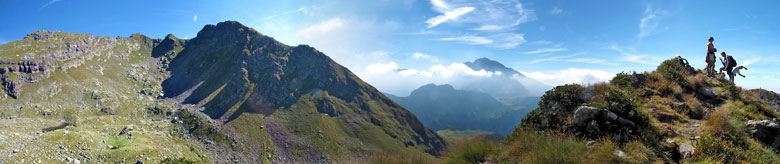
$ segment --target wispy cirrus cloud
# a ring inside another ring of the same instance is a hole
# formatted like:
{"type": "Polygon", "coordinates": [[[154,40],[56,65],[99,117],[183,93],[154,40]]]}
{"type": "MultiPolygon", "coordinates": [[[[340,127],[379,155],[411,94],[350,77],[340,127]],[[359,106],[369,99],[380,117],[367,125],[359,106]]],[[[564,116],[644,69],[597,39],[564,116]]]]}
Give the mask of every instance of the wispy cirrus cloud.
{"type": "Polygon", "coordinates": [[[618,52],[620,56],[620,60],[627,62],[629,62],[647,65],[653,65],[658,64],[660,59],[657,57],[650,57],[652,56],[646,54],[636,53],[634,49],[632,48],[626,47],[622,47],[616,44],[612,44],[608,49],[618,52]]]}
{"type": "Polygon", "coordinates": [[[477,45],[482,44],[488,44],[493,43],[493,40],[478,36],[469,35],[469,36],[452,37],[440,38],[437,40],[450,41],[460,41],[469,44],[477,45]]]}
{"type": "Polygon", "coordinates": [[[442,23],[447,21],[456,19],[459,17],[472,11],[476,8],[473,7],[461,7],[446,11],[441,15],[429,19],[424,23],[428,24],[427,28],[431,28],[436,26],[442,23]]]}
{"type": "Polygon", "coordinates": [[[527,42],[525,39],[524,34],[514,33],[501,33],[485,36],[481,36],[471,35],[451,37],[440,38],[436,40],[449,41],[459,41],[466,44],[477,45],[484,45],[490,47],[504,49],[509,49],[514,48],[522,44],[527,42]]]}
{"type": "Polygon", "coordinates": [[[317,5],[313,5],[309,7],[301,7],[297,9],[290,10],[280,13],[268,16],[258,19],[253,20],[256,22],[270,20],[278,17],[291,14],[302,13],[311,13],[311,11],[317,9],[317,5]]]}
{"type": "Polygon", "coordinates": [[[571,58],[580,55],[578,54],[574,54],[570,55],[560,56],[556,56],[550,57],[537,59],[530,62],[528,63],[530,64],[534,64],[543,62],[552,61],[559,61],[563,59],[571,58]]]}
{"type": "Polygon", "coordinates": [[[544,49],[540,49],[532,51],[520,52],[523,54],[537,54],[541,53],[556,52],[565,51],[568,49],[564,48],[542,48],[544,49]]]}
{"type": "Polygon", "coordinates": [[[757,62],[761,61],[761,57],[753,57],[755,58],[750,58],[743,60],[745,61],[741,63],[741,65],[746,66],[748,66],[757,62]]]}
{"type": "Polygon", "coordinates": [[[434,56],[418,52],[415,52],[411,57],[414,59],[419,60],[423,59],[428,60],[434,62],[438,62],[439,60],[437,56],[434,56]]]}
{"type": "Polygon", "coordinates": [[[550,14],[555,15],[561,15],[559,14],[563,13],[563,9],[558,7],[554,7],[554,8],[550,10],[550,14]]]}
{"type": "Polygon", "coordinates": [[[655,9],[652,6],[648,5],[645,10],[643,16],[640,20],[639,29],[639,34],[637,35],[640,39],[654,34],[658,32],[658,27],[662,19],[670,13],[667,10],[655,9]]]}
{"type": "Polygon", "coordinates": [[[523,4],[516,0],[497,0],[475,1],[451,0],[430,0],[434,10],[443,14],[427,20],[428,28],[434,27],[439,24],[448,21],[458,22],[462,23],[466,26],[477,26],[469,29],[484,31],[492,31],[510,28],[535,19],[534,10],[524,8],[523,4]]]}
{"type": "Polygon", "coordinates": [[[52,0],[48,2],[39,8],[39,10],[40,10],[56,3],[61,1],[63,0],[52,0]]]}

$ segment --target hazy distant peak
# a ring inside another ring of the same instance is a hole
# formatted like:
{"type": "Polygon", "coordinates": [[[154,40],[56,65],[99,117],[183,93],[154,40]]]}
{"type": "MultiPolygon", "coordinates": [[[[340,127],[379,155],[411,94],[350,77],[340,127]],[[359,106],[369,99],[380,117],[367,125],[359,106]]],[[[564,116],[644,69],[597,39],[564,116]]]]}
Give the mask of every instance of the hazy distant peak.
{"type": "Polygon", "coordinates": [[[472,69],[477,70],[483,70],[493,72],[499,71],[506,75],[510,76],[514,74],[520,74],[518,75],[523,76],[522,74],[517,71],[502,64],[497,61],[483,57],[477,59],[472,62],[469,62],[463,63],[472,69]]]}

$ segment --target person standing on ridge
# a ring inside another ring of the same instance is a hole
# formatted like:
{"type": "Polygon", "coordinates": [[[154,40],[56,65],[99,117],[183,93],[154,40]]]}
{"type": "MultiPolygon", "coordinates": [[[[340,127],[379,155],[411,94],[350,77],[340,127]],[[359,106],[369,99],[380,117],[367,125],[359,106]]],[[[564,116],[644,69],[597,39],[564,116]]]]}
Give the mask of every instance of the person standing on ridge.
{"type": "Polygon", "coordinates": [[[705,73],[706,71],[709,76],[713,75],[715,71],[714,69],[716,60],[716,57],[715,52],[718,50],[714,47],[713,43],[714,39],[713,37],[708,38],[709,42],[707,45],[707,50],[705,62],[707,63],[707,66],[705,68],[705,73]]]}

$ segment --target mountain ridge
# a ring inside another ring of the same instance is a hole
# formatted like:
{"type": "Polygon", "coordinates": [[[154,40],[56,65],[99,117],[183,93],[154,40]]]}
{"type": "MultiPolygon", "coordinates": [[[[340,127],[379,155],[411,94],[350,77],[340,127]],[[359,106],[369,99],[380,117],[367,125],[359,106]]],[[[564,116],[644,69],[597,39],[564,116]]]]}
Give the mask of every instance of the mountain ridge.
{"type": "MultiPolygon", "coordinates": [[[[33,82],[20,81],[15,75],[26,75],[16,70],[4,73],[5,80],[4,84],[16,97],[2,99],[3,115],[12,115],[18,118],[53,122],[58,119],[64,119],[72,125],[40,134],[33,133],[31,129],[0,129],[4,132],[18,132],[26,135],[4,142],[11,147],[37,150],[59,142],[62,148],[83,147],[85,143],[45,136],[59,135],[95,138],[86,144],[90,151],[78,151],[84,155],[76,159],[89,163],[133,159],[149,162],[168,160],[164,157],[205,162],[280,163],[334,163],[356,160],[375,153],[397,154],[411,152],[424,152],[437,156],[447,144],[443,139],[425,126],[412,114],[393,102],[326,55],[307,45],[287,46],[235,21],[226,21],[213,25],[206,25],[193,39],[180,39],[171,34],[161,39],[153,39],[138,33],[127,37],[94,37],[90,34],[77,34],[57,32],[34,32],[25,39],[0,45],[0,51],[4,60],[42,61],[35,64],[23,64],[25,72],[29,66],[47,66],[41,71],[28,73],[42,78],[33,82]],[[106,131],[112,129],[138,129],[121,134],[133,134],[130,138],[106,131]],[[25,144],[27,139],[43,139],[39,144],[25,144]],[[122,151],[122,156],[102,156],[106,153],[122,151]],[[138,158],[143,153],[152,159],[138,158]],[[53,87],[51,94],[42,92],[53,87]],[[34,110],[13,111],[9,108],[34,110]],[[169,132],[174,135],[155,135],[169,132]]],[[[9,161],[35,160],[36,151],[26,151],[28,155],[12,157],[9,161]]],[[[55,148],[46,161],[64,160],[67,153],[59,153],[55,148]]],[[[12,120],[1,122],[5,125],[20,124],[12,120]]],[[[36,128],[43,124],[28,127],[36,128]]]]}

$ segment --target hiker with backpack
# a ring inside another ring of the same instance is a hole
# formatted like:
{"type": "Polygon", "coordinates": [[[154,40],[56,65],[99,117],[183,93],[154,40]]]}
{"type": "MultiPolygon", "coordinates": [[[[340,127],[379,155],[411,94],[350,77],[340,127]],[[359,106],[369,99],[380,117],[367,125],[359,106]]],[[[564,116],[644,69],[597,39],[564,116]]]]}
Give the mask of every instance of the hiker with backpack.
{"type": "Polygon", "coordinates": [[[737,63],[733,57],[728,55],[727,56],[725,52],[722,52],[721,55],[723,58],[720,59],[721,63],[725,66],[719,69],[719,73],[722,73],[723,70],[726,70],[728,77],[729,75],[729,80],[732,84],[734,81],[734,79],[733,68],[737,66],[737,63]]]}
{"type": "Polygon", "coordinates": [[[715,68],[716,57],[715,52],[717,52],[717,51],[716,47],[715,49],[713,43],[714,39],[715,38],[711,37],[708,39],[709,43],[707,45],[707,50],[705,62],[707,63],[707,66],[705,68],[705,73],[706,71],[708,75],[713,75],[715,71],[714,66],[715,68]]]}

